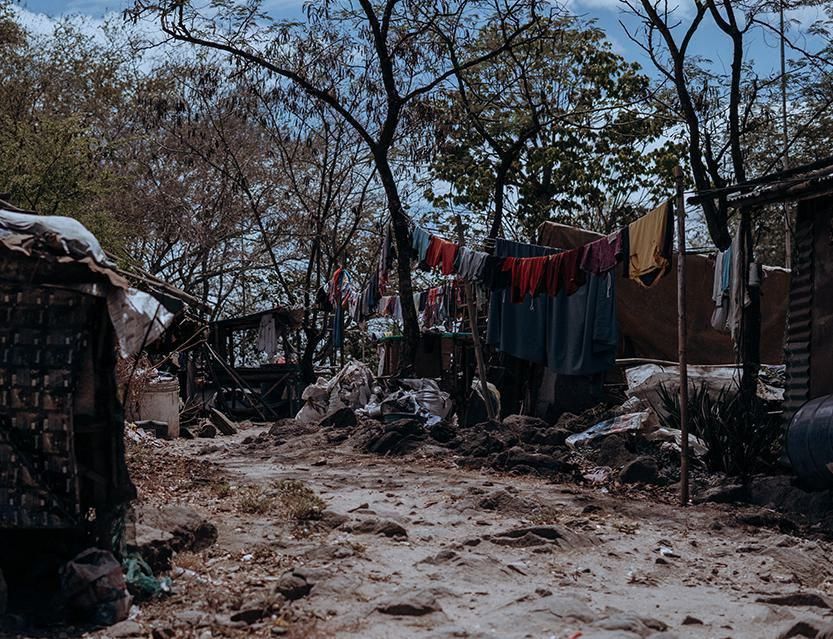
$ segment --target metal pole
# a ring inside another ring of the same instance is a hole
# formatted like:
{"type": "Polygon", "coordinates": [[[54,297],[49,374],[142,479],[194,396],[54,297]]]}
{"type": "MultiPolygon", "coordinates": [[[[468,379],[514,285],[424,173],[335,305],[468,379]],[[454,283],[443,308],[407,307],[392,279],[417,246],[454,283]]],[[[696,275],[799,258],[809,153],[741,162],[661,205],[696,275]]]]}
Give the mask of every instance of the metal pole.
{"type": "MultiPolygon", "coordinates": [[[[477,321],[477,314],[476,303],[472,302],[473,296],[470,282],[464,282],[464,294],[473,342],[475,357],[478,369],[478,373],[480,380],[481,390],[489,421],[495,421],[496,417],[495,410],[486,380],[487,372],[481,345],[477,321]]],[[[458,215],[455,215],[458,238],[458,243],[462,247],[465,242],[461,217],[458,215]]]]}
{"type": "MultiPolygon", "coordinates": [[[[785,41],[785,29],[784,0],[779,0],[780,29],[780,81],[782,116],[782,168],[785,170],[789,168],[789,143],[787,109],[787,87],[785,41]]],[[[785,266],[790,269],[792,265],[792,228],[790,208],[785,201],[782,205],[782,212],[784,217],[785,235],[785,266]]]]}
{"type": "Polygon", "coordinates": [[[676,185],[676,205],[678,232],[677,280],[678,286],[678,354],[680,378],[679,392],[681,437],[680,486],[680,502],[682,506],[687,506],[689,498],[688,447],[689,449],[687,412],[688,406],[687,331],[686,292],[686,248],[685,225],[684,181],[682,168],[678,164],[674,169],[674,174],[676,185]]]}

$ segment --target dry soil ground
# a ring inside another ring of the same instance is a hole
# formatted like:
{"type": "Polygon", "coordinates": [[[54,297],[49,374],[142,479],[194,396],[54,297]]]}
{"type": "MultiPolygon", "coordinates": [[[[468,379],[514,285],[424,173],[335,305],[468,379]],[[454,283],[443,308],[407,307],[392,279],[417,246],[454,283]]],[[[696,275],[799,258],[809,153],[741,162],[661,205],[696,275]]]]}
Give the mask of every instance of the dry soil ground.
{"type": "Polygon", "coordinates": [[[91,636],[215,637],[472,638],[592,638],[669,637],[754,639],[817,635],[832,619],[831,544],[750,524],[767,522],[766,513],[720,505],[676,506],[671,491],[603,490],[534,478],[460,469],[448,452],[425,447],[420,453],[398,458],[358,455],[347,443],[330,447],[320,433],[300,428],[271,436],[265,426],[254,426],[230,437],[132,446],[129,455],[144,510],[179,503],[192,506],[218,527],[218,541],[207,549],[174,556],[173,595],[141,604],[132,621],[91,636]],[[315,500],[304,495],[287,497],[283,480],[301,480],[324,501],[325,514],[316,521],[315,500]]]}

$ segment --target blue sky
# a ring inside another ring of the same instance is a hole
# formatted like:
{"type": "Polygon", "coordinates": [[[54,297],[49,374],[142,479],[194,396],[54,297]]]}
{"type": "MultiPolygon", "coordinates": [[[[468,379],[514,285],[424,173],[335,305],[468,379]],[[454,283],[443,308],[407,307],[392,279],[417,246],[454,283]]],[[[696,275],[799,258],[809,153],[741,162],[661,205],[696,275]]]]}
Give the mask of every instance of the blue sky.
{"type": "MultiPolygon", "coordinates": [[[[118,17],[122,11],[132,3],[128,0],[17,0],[17,5],[24,21],[32,25],[34,32],[48,32],[51,18],[73,15],[89,18],[88,28],[97,29],[104,17],[118,17]]],[[[653,70],[651,63],[639,48],[629,41],[619,21],[633,24],[630,17],[623,13],[619,0],[562,0],[577,14],[594,19],[606,33],[614,48],[628,59],[640,62],[650,74],[653,70]]],[[[725,47],[726,40],[707,20],[693,43],[693,52],[708,57],[718,67],[728,67],[730,53],[714,43],[719,43],[725,47]]],[[[749,53],[762,75],[777,70],[779,65],[777,39],[771,35],[765,38],[759,33],[750,44],[749,53]]],[[[820,9],[809,8],[790,13],[792,34],[812,49],[818,43],[800,34],[821,16],[820,9]]],[[[301,18],[303,0],[264,0],[263,6],[274,18],[301,18]]],[[[691,2],[681,1],[681,7],[691,6],[691,2]]],[[[686,13],[684,8],[681,17],[685,20],[686,13]]],[[[772,16],[773,25],[777,16],[772,16]]]]}

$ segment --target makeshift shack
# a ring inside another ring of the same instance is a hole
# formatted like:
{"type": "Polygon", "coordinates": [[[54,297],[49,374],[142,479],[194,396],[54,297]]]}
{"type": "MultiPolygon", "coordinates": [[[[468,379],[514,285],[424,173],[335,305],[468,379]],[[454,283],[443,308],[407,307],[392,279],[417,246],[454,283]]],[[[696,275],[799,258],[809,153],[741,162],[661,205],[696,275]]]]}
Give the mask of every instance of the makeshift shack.
{"type": "Polygon", "coordinates": [[[123,440],[124,419],[115,376],[117,349],[127,357],[160,336],[174,315],[152,296],[131,288],[107,258],[94,236],[80,223],[67,217],[30,215],[0,201],[0,568],[11,585],[18,578],[35,575],[36,557],[58,557],[94,543],[103,548],[109,548],[124,505],[136,495],[126,468],[123,440]]]}
{"type": "Polygon", "coordinates": [[[244,316],[225,319],[211,323],[209,328],[208,359],[211,376],[219,390],[216,402],[223,411],[239,417],[257,415],[263,418],[289,417],[297,412],[303,387],[300,367],[296,357],[301,321],[300,312],[280,307],[244,316]],[[265,356],[267,361],[258,361],[265,356]]]}
{"type": "MultiPolygon", "coordinates": [[[[806,480],[819,484],[833,484],[830,466],[833,461],[833,338],[833,297],[830,292],[833,281],[833,158],[826,158],[810,164],[766,176],[757,180],[732,186],[712,194],[726,197],[732,208],[758,210],[763,206],[795,203],[795,224],[785,349],[786,385],[783,405],[785,425],[789,425],[786,435],[786,449],[795,472],[806,480]]],[[[769,312],[764,294],[762,300],[762,313],[765,323],[769,312]]]]}

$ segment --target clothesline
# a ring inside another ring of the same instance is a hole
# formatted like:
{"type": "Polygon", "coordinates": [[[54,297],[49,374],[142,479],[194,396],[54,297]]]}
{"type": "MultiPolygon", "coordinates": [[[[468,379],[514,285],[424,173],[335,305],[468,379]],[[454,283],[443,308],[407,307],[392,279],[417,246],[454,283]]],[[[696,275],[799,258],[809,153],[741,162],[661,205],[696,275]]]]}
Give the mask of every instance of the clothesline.
{"type": "MultiPolygon", "coordinates": [[[[444,275],[478,284],[480,289],[495,290],[509,287],[511,302],[518,303],[543,293],[553,298],[563,290],[570,296],[584,284],[587,274],[599,275],[611,271],[620,263],[624,264],[623,274],[646,287],[652,286],[670,270],[673,247],[673,215],[671,203],[668,201],[616,232],[573,249],[565,250],[547,249],[547,255],[535,257],[501,257],[466,247],[432,233],[411,220],[411,255],[422,270],[438,270],[444,275]]],[[[382,309],[397,317],[401,314],[401,299],[398,312],[389,308],[391,296],[386,296],[394,255],[390,222],[387,224],[380,247],[378,266],[361,292],[352,290],[335,292],[342,305],[350,308],[353,319],[360,321],[380,311],[380,301],[385,297],[385,305],[382,309]]],[[[330,288],[340,286],[334,277],[330,288]]]]}

